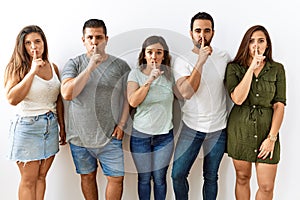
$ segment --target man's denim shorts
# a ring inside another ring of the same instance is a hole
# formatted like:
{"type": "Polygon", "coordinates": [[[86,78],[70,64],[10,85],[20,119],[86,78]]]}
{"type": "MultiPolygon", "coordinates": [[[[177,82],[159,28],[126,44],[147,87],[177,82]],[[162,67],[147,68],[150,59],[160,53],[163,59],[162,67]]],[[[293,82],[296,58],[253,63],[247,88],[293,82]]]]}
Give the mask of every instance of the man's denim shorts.
{"type": "Polygon", "coordinates": [[[98,165],[98,159],[99,161],[104,175],[107,176],[117,177],[118,176],[124,176],[124,159],[122,147],[122,140],[118,140],[113,138],[108,144],[101,148],[87,148],[74,145],[70,143],[70,147],[74,163],[76,168],[76,172],[79,174],[88,174],[95,171],[98,165]]]}
{"type": "Polygon", "coordinates": [[[9,133],[9,144],[8,159],[15,161],[26,162],[46,159],[56,154],[59,150],[59,132],[57,118],[56,114],[52,112],[48,112],[48,113],[36,116],[28,116],[22,117],[18,115],[14,118],[11,122],[9,133]]]}

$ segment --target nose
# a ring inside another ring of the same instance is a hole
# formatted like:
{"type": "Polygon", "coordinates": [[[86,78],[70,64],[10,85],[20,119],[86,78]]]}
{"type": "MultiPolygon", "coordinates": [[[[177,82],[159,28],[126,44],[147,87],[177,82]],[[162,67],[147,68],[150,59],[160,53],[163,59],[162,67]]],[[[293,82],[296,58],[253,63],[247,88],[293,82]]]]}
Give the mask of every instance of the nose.
{"type": "Polygon", "coordinates": [[[34,42],[31,43],[31,48],[34,49],[36,48],[36,46],[34,42]]]}
{"type": "Polygon", "coordinates": [[[156,59],[157,56],[155,52],[151,54],[151,58],[154,59],[156,59]]]}

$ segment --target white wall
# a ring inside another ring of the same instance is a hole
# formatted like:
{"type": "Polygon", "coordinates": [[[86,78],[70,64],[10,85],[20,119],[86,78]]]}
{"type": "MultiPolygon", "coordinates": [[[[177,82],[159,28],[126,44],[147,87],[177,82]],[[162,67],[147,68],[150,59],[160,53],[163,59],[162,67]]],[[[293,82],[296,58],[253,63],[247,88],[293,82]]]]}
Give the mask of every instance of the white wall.
{"type": "MultiPolygon", "coordinates": [[[[287,104],[285,118],[280,132],[282,151],[276,182],[274,199],[278,200],[295,199],[300,199],[299,182],[300,177],[298,147],[300,139],[299,130],[299,121],[297,117],[299,112],[298,101],[300,97],[299,92],[298,76],[300,69],[298,65],[300,25],[299,21],[300,15],[294,0],[267,0],[263,1],[259,0],[246,1],[232,0],[223,1],[213,0],[208,1],[198,0],[174,0],[169,2],[160,0],[145,1],[137,0],[119,1],[115,0],[103,1],[96,0],[72,1],[53,0],[48,2],[35,0],[19,1],[10,0],[5,3],[1,2],[0,11],[1,42],[0,49],[0,83],[3,83],[3,71],[12,53],[16,37],[21,28],[30,24],[36,24],[43,28],[48,40],[50,59],[61,68],[68,59],[85,51],[81,41],[81,31],[84,21],[90,18],[101,18],[106,22],[110,39],[108,51],[125,59],[133,66],[136,62],[136,53],[146,35],[154,33],[164,35],[175,57],[182,49],[191,48],[188,36],[190,18],[198,11],[206,11],[214,17],[216,33],[213,41],[213,45],[226,50],[234,57],[242,37],[248,27],[257,24],[262,24],[269,30],[273,44],[273,52],[275,60],[283,63],[285,67],[287,76],[287,104]],[[183,40],[176,40],[176,36],[183,40]],[[136,36],[136,40],[130,36],[136,36]],[[127,35],[131,39],[126,39],[127,35]]],[[[75,172],[68,146],[62,146],[49,172],[47,182],[46,200],[78,200],[83,199],[80,189],[80,182],[79,177],[75,172]]],[[[10,200],[17,199],[17,189],[20,176],[16,164],[5,159],[7,144],[9,118],[13,116],[13,108],[9,106],[4,96],[3,87],[0,87],[0,113],[1,117],[0,124],[0,199],[10,200]]],[[[231,161],[226,154],[221,164],[218,200],[234,200],[234,189],[235,175],[231,161]]],[[[126,137],[125,142],[126,166],[127,172],[125,177],[124,200],[137,200],[136,183],[136,177],[128,149],[126,137]]],[[[201,169],[202,159],[198,158],[193,167],[190,177],[190,196],[192,200],[201,199],[202,174],[201,169]]],[[[103,200],[105,180],[99,169],[99,188],[103,200]]],[[[169,175],[168,178],[168,199],[174,199],[169,175]]],[[[254,170],[251,185],[253,189],[252,200],[256,189],[256,180],[254,170]]]]}

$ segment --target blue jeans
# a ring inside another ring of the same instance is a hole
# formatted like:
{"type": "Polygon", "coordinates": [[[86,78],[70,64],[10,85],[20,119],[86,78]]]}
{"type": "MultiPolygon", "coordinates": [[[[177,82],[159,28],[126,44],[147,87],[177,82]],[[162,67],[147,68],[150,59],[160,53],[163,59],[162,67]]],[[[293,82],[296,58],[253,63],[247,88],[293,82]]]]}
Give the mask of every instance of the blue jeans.
{"type": "Polygon", "coordinates": [[[218,188],[218,169],[226,147],[226,133],[225,129],[218,131],[210,133],[205,133],[194,130],[188,127],[183,123],[183,126],[176,147],[174,156],[174,160],[172,172],[172,177],[174,193],[177,200],[188,200],[188,196],[189,186],[187,179],[190,170],[200,151],[201,146],[203,145],[204,160],[203,165],[203,170],[204,182],[202,192],[204,200],[215,200],[217,196],[218,188]]]}
{"type": "Polygon", "coordinates": [[[153,178],[154,186],[154,196],[155,200],[165,200],[167,191],[166,176],[169,164],[172,156],[174,145],[173,134],[173,130],[170,130],[168,134],[155,135],[151,135],[145,134],[133,129],[131,138],[130,143],[130,147],[135,165],[137,169],[138,173],[138,194],[140,200],[150,200],[151,184],[150,185],[151,178],[153,178]]]}

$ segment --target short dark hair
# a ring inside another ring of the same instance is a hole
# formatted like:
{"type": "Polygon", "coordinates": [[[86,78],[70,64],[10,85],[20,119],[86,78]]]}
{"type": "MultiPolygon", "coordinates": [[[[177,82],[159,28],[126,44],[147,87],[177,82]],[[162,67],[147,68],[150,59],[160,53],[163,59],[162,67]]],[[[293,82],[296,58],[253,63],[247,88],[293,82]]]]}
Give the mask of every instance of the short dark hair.
{"type": "Polygon", "coordinates": [[[84,23],[83,30],[82,29],[83,33],[84,36],[85,32],[85,29],[88,28],[101,28],[102,26],[105,36],[107,35],[107,29],[105,24],[103,20],[97,19],[90,19],[88,20],[84,23]]]}
{"type": "Polygon", "coordinates": [[[205,12],[198,12],[197,14],[192,17],[190,27],[191,31],[193,31],[193,27],[194,21],[199,19],[203,20],[207,20],[211,21],[212,26],[212,30],[214,30],[214,21],[211,15],[205,12]]]}

